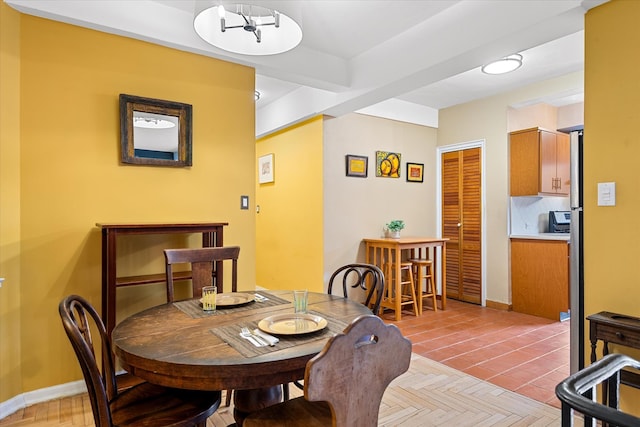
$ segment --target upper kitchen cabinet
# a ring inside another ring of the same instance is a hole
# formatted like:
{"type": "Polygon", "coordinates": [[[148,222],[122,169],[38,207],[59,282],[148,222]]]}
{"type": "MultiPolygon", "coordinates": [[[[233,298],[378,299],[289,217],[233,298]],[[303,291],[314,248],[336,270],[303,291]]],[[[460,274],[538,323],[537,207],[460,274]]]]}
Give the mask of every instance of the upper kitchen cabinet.
{"type": "Polygon", "coordinates": [[[568,134],[537,128],[531,128],[510,133],[510,196],[561,195],[568,195],[570,186],[570,138],[568,134]]]}

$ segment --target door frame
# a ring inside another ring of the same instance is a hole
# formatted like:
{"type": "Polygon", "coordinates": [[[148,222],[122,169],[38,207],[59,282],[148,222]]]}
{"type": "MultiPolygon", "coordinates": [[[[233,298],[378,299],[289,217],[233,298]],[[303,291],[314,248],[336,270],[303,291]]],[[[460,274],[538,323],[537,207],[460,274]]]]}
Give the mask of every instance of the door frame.
{"type": "MultiPolygon", "coordinates": [[[[437,236],[442,238],[442,160],[443,154],[456,151],[461,151],[466,149],[481,148],[481,201],[482,205],[481,212],[481,267],[482,271],[481,278],[481,306],[486,306],[486,263],[487,261],[486,252],[486,163],[485,158],[486,154],[485,143],[485,139],[451,144],[437,147],[436,178],[436,218],[437,236]]],[[[442,289],[442,284],[440,283],[440,289],[442,289]]],[[[441,277],[440,273],[436,276],[441,277]]]]}

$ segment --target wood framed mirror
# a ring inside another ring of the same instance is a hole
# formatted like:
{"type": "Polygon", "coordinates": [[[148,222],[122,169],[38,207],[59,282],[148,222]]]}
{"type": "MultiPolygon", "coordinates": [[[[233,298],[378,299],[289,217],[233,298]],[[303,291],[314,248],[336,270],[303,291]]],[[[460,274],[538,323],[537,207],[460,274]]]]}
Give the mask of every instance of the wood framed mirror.
{"type": "Polygon", "coordinates": [[[177,167],[186,167],[192,165],[192,106],[188,104],[123,94],[120,95],[121,162],[127,164],[150,165],[177,167]]]}

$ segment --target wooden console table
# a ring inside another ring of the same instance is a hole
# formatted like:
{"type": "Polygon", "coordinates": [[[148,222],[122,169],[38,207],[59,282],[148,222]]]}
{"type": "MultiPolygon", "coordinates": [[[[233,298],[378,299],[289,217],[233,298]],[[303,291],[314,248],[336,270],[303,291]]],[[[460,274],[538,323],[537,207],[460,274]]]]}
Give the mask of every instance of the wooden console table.
{"type": "MultiPolygon", "coordinates": [[[[125,235],[158,234],[191,233],[202,233],[202,247],[218,247],[223,246],[223,227],[229,223],[207,223],[127,224],[96,223],[97,227],[101,228],[102,238],[102,317],[109,335],[115,326],[116,312],[116,288],[120,287],[164,282],[166,278],[166,273],[139,276],[117,277],[116,261],[117,257],[116,250],[116,241],[118,236],[125,235]]],[[[174,272],[174,280],[184,280],[191,279],[191,271],[174,272]]],[[[215,284],[218,277],[222,275],[222,262],[216,263],[213,279],[215,284]]]]}
{"type": "MultiPolygon", "coordinates": [[[[591,361],[593,364],[597,359],[596,350],[597,340],[603,341],[603,356],[609,354],[609,349],[608,344],[611,343],[633,348],[640,349],[640,318],[615,313],[605,312],[602,312],[586,316],[590,323],[591,361]]],[[[640,375],[636,373],[623,370],[620,376],[620,382],[636,388],[640,388],[640,375]]]]}

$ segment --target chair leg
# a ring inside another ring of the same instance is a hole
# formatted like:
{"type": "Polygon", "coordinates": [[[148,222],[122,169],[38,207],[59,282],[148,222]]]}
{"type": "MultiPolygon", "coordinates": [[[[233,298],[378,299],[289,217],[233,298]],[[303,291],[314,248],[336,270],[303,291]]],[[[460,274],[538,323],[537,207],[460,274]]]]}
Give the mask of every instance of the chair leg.
{"type": "MultiPolygon", "coordinates": [[[[410,266],[408,271],[409,275],[410,284],[409,284],[413,301],[413,306],[415,315],[418,316],[421,314],[421,310],[419,310],[418,305],[418,298],[416,294],[416,288],[415,283],[413,279],[413,275],[410,266]]],[[[420,300],[421,302],[421,297],[420,300]]]]}
{"type": "Polygon", "coordinates": [[[437,298],[435,284],[433,280],[433,272],[429,270],[429,275],[427,278],[427,288],[428,292],[430,292],[432,300],[433,308],[434,312],[437,312],[437,298]]]}
{"type": "Polygon", "coordinates": [[[409,294],[405,294],[410,300],[414,310],[414,314],[419,317],[420,312],[418,308],[418,302],[416,294],[416,289],[415,282],[413,278],[412,264],[408,264],[403,266],[401,271],[405,271],[407,274],[407,280],[400,283],[405,284],[409,291],[409,294]]]}
{"type": "Polygon", "coordinates": [[[420,265],[414,263],[411,267],[411,273],[413,276],[415,287],[415,291],[418,301],[418,309],[420,316],[423,311],[422,285],[422,280],[423,278],[422,273],[422,269],[420,265]]]}

